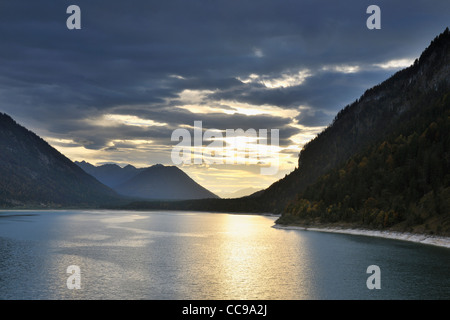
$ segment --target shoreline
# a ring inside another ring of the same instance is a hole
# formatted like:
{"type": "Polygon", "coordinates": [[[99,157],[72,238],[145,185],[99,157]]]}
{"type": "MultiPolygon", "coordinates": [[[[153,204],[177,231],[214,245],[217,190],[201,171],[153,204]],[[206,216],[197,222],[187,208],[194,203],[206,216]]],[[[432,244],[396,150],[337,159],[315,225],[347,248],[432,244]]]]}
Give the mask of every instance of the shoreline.
{"type": "Polygon", "coordinates": [[[311,231],[322,232],[335,233],[366,236],[390,239],[406,241],[417,243],[430,245],[442,247],[450,249],[450,237],[437,236],[393,231],[386,231],[363,229],[340,228],[326,227],[321,228],[315,227],[307,227],[284,225],[276,224],[271,227],[276,229],[289,230],[294,230],[311,231]]]}

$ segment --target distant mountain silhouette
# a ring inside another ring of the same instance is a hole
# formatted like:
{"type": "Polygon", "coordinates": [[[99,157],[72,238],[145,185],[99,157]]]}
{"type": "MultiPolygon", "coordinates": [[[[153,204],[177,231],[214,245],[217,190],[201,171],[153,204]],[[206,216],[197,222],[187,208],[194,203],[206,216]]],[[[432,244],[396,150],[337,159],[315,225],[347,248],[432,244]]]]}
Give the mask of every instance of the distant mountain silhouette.
{"type": "Polygon", "coordinates": [[[81,162],[75,161],[75,163],[88,173],[104,184],[112,188],[114,188],[132,178],[144,170],[144,168],[137,168],[131,165],[128,165],[123,168],[116,164],[106,164],[99,166],[95,166],[87,162],[83,161],[81,162]]]}
{"type": "Polygon", "coordinates": [[[192,199],[217,198],[217,196],[197,183],[184,172],[175,166],[164,166],[159,164],[148,168],[129,180],[115,188],[116,191],[123,195],[148,199],[192,199]]]}
{"type": "Polygon", "coordinates": [[[232,199],[250,196],[254,196],[260,192],[262,191],[262,189],[251,187],[247,188],[246,188],[238,190],[234,192],[229,193],[222,196],[224,198],[232,199]]]}
{"type": "Polygon", "coordinates": [[[94,206],[98,205],[116,203],[119,198],[116,192],[101,183],[81,169],[71,161],[35,134],[17,123],[8,115],[0,113],[0,207],[29,206],[37,207],[48,206],[54,207],[63,206],[94,206]]]}
{"type": "Polygon", "coordinates": [[[195,199],[218,198],[218,196],[209,191],[197,183],[184,172],[180,169],[174,166],[166,166],[159,164],[146,168],[135,168],[134,166],[128,165],[123,168],[115,164],[108,164],[96,167],[84,161],[76,163],[82,168],[103,183],[111,187],[120,194],[126,196],[134,198],[157,200],[178,200],[195,199]]]}

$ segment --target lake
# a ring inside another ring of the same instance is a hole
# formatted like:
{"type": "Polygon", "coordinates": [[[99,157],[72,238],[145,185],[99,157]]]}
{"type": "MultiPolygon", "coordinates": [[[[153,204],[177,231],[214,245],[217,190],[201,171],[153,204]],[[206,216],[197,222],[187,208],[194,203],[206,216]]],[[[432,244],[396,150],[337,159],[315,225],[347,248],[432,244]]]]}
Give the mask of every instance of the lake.
{"type": "Polygon", "coordinates": [[[450,249],[396,240],[350,235],[297,230],[283,230],[272,228],[277,217],[257,215],[246,215],[192,212],[81,211],[0,211],[0,299],[87,299],[232,300],[417,299],[450,299],[450,249]],[[371,275],[366,269],[372,265],[378,266],[381,289],[368,289],[366,282],[371,275]],[[66,272],[69,266],[78,266],[80,273],[74,283],[80,284],[80,289],[69,289],[67,281],[73,275],[66,272]]]}

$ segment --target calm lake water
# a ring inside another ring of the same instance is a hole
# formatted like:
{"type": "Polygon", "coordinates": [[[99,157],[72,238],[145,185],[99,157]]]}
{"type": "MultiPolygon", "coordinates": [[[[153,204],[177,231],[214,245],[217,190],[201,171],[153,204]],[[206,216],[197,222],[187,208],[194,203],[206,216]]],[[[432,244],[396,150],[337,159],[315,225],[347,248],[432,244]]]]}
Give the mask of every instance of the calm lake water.
{"type": "Polygon", "coordinates": [[[144,299],[199,300],[226,299],[242,300],[355,299],[450,299],[450,249],[400,241],[370,237],[295,230],[279,230],[272,227],[276,218],[268,216],[181,212],[35,211],[7,212],[0,213],[0,299],[144,299]],[[381,289],[368,290],[366,283],[369,276],[366,272],[369,265],[378,265],[381,271],[381,289]],[[67,286],[67,268],[72,265],[80,266],[81,290],[69,290],[67,286]]]}

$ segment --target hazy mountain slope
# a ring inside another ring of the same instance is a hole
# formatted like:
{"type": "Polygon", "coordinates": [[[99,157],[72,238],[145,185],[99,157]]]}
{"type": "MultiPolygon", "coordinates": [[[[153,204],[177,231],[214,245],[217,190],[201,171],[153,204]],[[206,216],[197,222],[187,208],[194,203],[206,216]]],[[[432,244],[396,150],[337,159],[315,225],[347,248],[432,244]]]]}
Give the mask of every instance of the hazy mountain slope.
{"type": "Polygon", "coordinates": [[[118,193],[128,196],[146,199],[193,199],[216,198],[218,197],[197,183],[181,170],[174,166],[154,165],[144,170],[134,177],[115,188],[118,193]]]}
{"type": "Polygon", "coordinates": [[[93,177],[89,175],[34,133],[19,125],[10,117],[5,114],[0,114],[0,205],[4,207],[17,206],[37,206],[41,205],[52,206],[89,206],[107,203],[115,203],[117,195],[114,191],[102,184],[93,177]]]}
{"type": "Polygon", "coordinates": [[[234,192],[232,192],[222,195],[222,198],[229,199],[234,199],[244,197],[251,196],[258,193],[259,192],[263,190],[261,189],[256,188],[252,187],[247,188],[241,189],[240,189],[234,192]]]}

